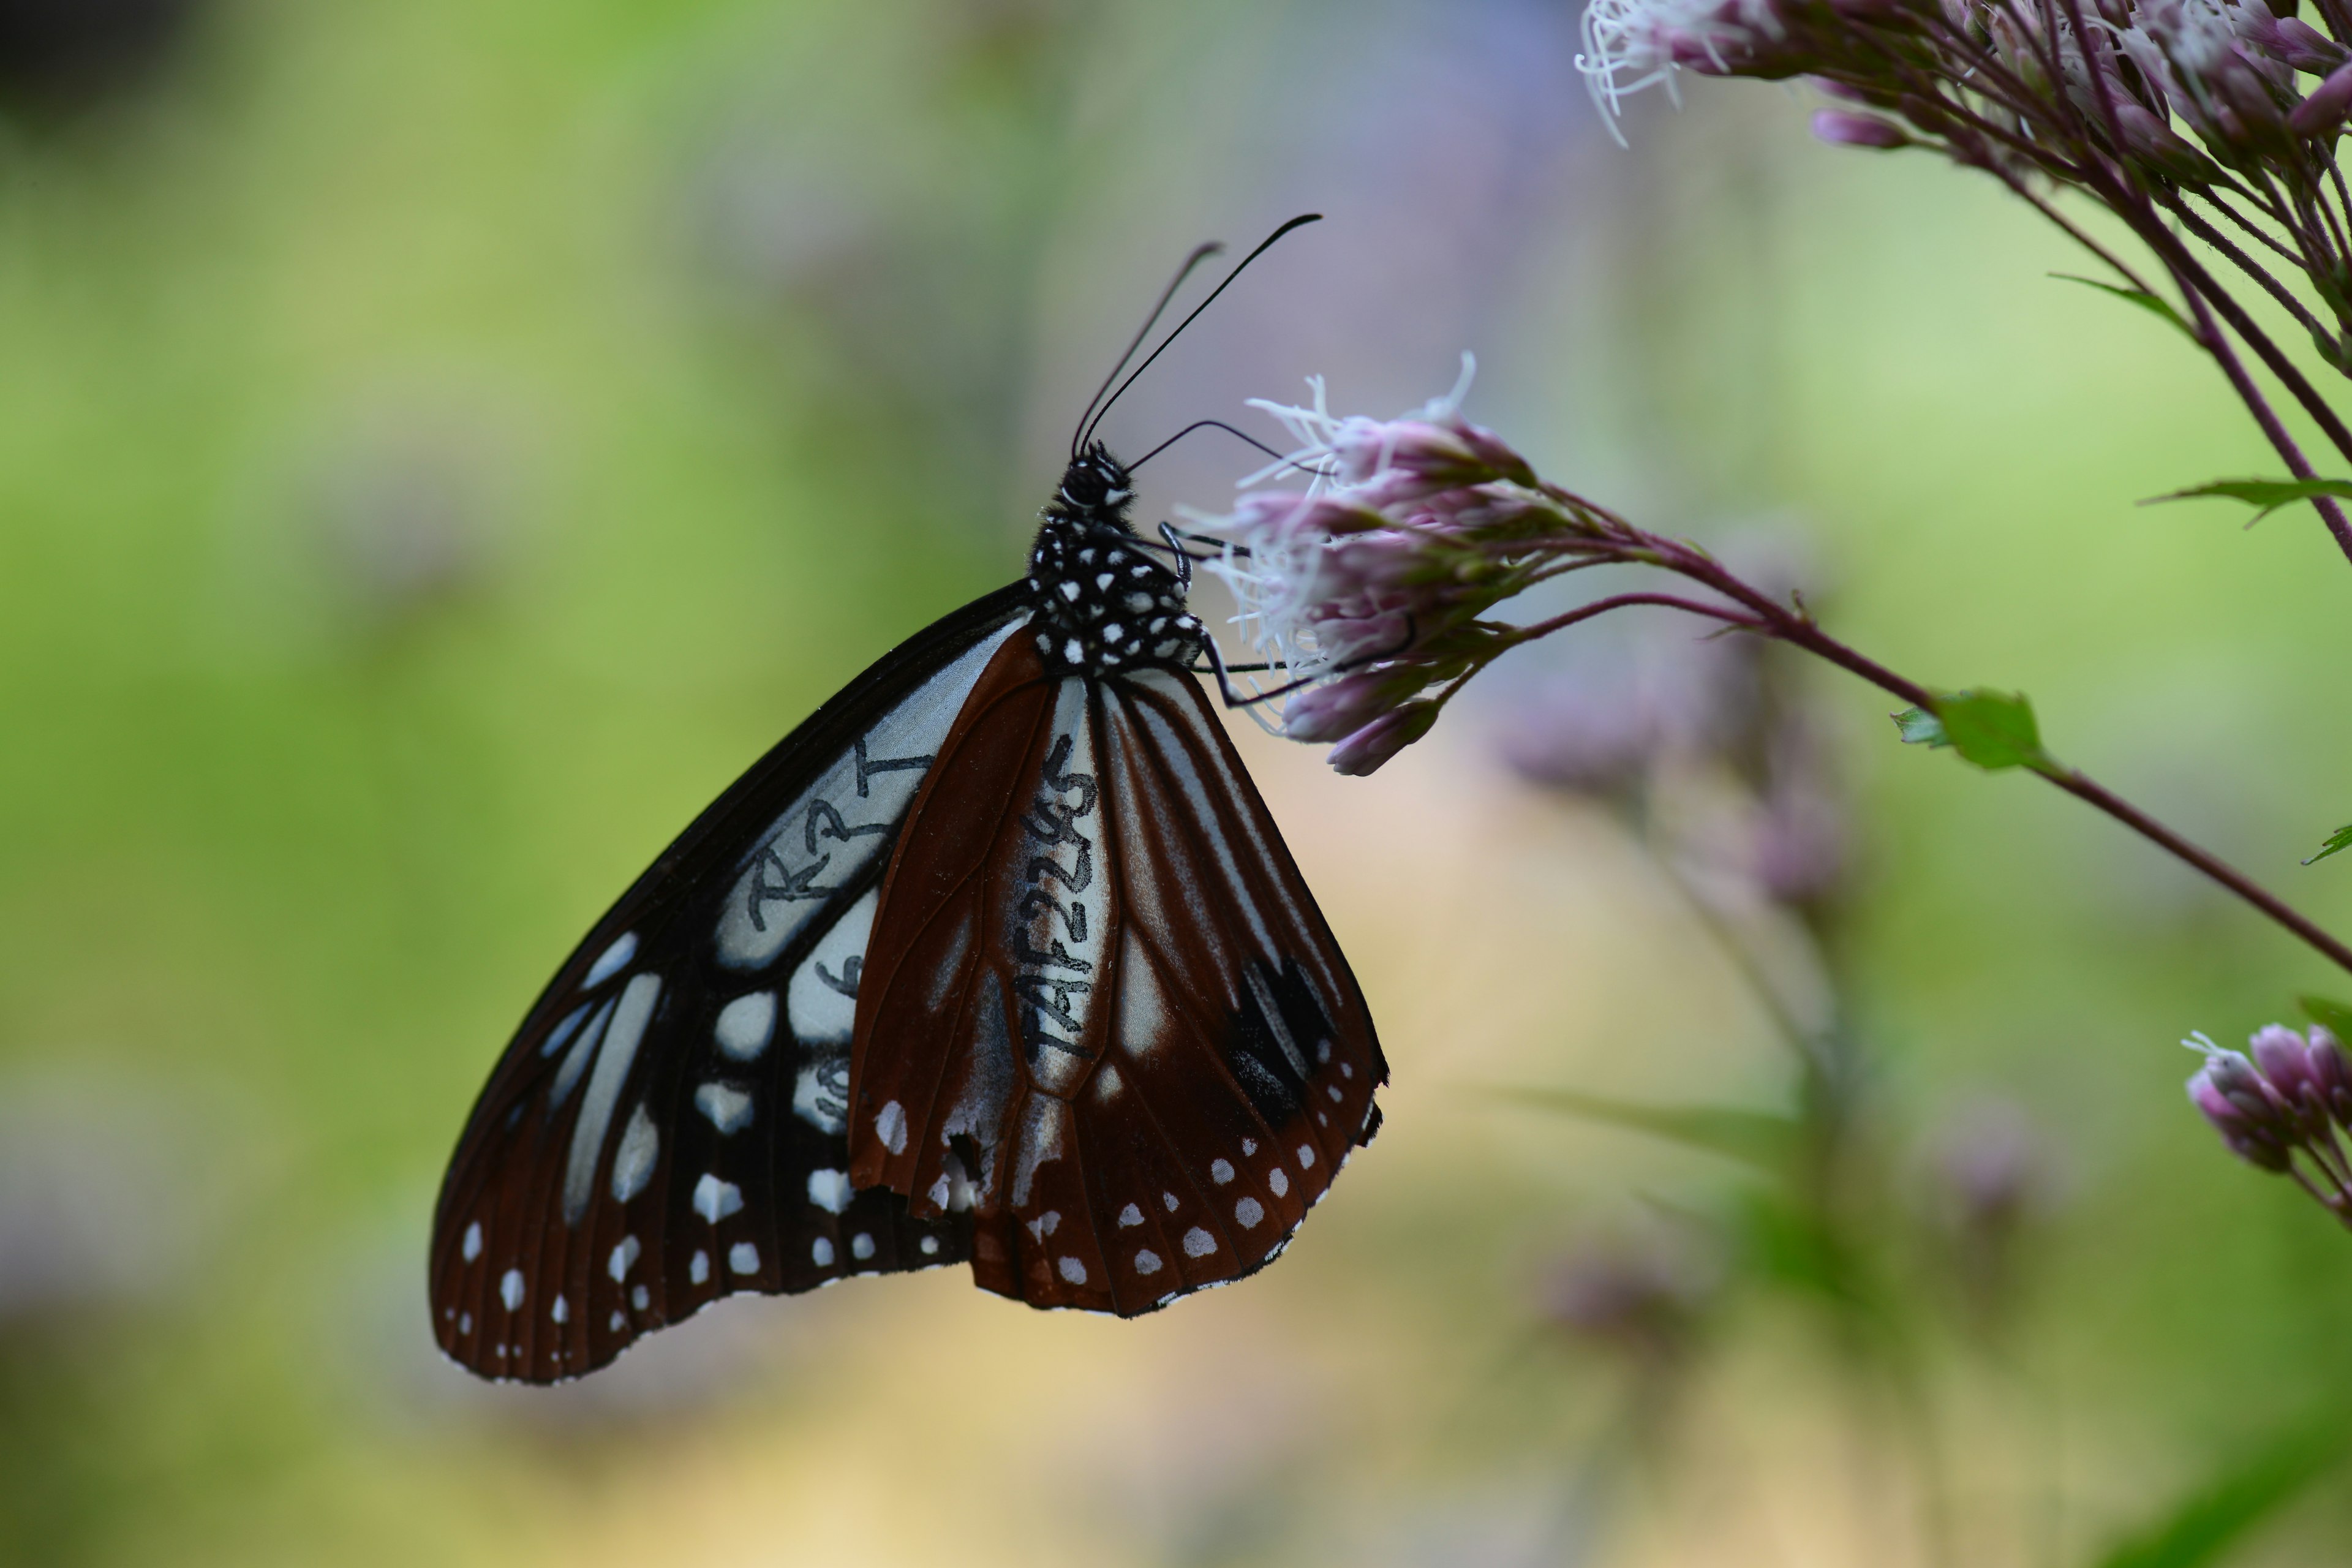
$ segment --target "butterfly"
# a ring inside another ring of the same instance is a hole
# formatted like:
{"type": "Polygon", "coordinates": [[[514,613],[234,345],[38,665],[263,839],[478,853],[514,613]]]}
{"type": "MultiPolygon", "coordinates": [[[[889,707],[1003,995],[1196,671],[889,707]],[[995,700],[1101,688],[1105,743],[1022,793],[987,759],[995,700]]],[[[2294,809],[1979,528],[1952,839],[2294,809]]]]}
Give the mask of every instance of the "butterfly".
{"type": "Polygon", "coordinates": [[[1213,645],[1185,603],[1191,563],[1172,529],[1152,546],[1133,529],[1134,474],[1093,437],[1109,389],[1183,279],[1181,272],[1082,417],[1022,579],[950,614],[884,656],[771,750],[684,831],[596,924],[535,1002],[474,1107],[439,1193],[429,1265],[433,1327],[446,1354],[485,1377],[551,1383],[600,1368],[637,1340],[734,1292],[799,1293],[852,1277],[968,1263],[979,1287],[1042,1308],[1082,1308],[1132,1317],[1253,1273],[1277,1256],[1351,1152],[1377,1131],[1387,1068],[1362,993],[1195,674],[1213,645]]]}

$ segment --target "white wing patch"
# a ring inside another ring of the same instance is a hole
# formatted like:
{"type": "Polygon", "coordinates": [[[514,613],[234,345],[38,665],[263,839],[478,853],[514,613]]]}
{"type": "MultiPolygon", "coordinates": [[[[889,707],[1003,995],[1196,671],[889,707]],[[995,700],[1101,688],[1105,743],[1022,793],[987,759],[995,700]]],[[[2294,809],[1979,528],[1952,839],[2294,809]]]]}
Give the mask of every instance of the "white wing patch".
{"type": "Polygon", "coordinates": [[[615,1104],[663,987],[660,976],[641,973],[631,978],[621,994],[589,1079],[568,1154],[562,1194],[562,1212],[566,1225],[576,1225],[586,1210],[593,1187],[594,1174],[615,1104]]]}
{"type": "Polygon", "coordinates": [[[878,904],[878,887],[866,894],[843,913],[791,977],[786,996],[788,1016],[793,1035],[804,1045],[847,1046],[851,1041],[855,1018],[855,991],[878,904]]]}
{"type": "Polygon", "coordinates": [[[595,961],[582,983],[582,989],[593,988],[625,967],[635,954],[638,945],[638,938],[633,931],[623,934],[613,942],[595,961]]]}
{"type": "Polygon", "coordinates": [[[746,1063],[758,1059],[766,1050],[772,1037],[776,1014],[775,993],[763,990],[736,997],[723,1007],[714,1024],[714,1037],[720,1053],[732,1060],[746,1063]]]}
{"type": "Polygon", "coordinates": [[[716,933],[718,960],[725,967],[752,971],[772,962],[836,889],[852,883],[887,846],[887,829],[904,812],[979,676],[1003,643],[1027,623],[1016,619],[975,645],[906,698],[779,816],[728,897],[716,933]]]}

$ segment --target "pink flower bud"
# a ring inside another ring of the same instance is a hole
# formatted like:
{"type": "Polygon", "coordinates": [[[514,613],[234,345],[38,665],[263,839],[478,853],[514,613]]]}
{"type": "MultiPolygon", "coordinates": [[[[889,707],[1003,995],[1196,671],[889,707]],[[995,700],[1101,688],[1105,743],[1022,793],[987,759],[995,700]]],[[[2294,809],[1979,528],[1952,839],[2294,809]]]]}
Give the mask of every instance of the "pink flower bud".
{"type": "Polygon", "coordinates": [[[2123,100],[2114,106],[2126,153],[2150,171],[2184,185],[2207,185],[2221,176],[2221,171],[2211,160],[2172,130],[2165,121],[2136,102],[2123,100]]]}
{"type": "Polygon", "coordinates": [[[1384,708],[1390,681],[1386,676],[1370,671],[1359,671],[1290,696],[1283,710],[1282,733],[1287,738],[1306,743],[1321,743],[1338,741],[1367,726],[1384,708]]]}
{"type": "Polygon", "coordinates": [[[2280,1173],[2291,1169],[2288,1143],[2274,1132],[2268,1118],[2251,1115],[2215,1081],[2212,1060],[2187,1081],[2188,1097],[2237,1156],[2260,1168],[2280,1173]]]}
{"type": "Polygon", "coordinates": [[[2331,1115],[2339,1125],[2352,1130],[2352,1061],[2333,1034],[2323,1026],[2315,1026],[2310,1031],[2309,1054],[2316,1084],[2331,1115]]]}
{"type": "Polygon", "coordinates": [[[2328,75],[2352,59],[2352,52],[2299,19],[2291,16],[2277,19],[2273,31],[2273,51],[2285,64],[2298,71],[2312,75],[2328,75]]]}
{"type": "Polygon", "coordinates": [[[2352,108],[2352,63],[2335,68],[2288,116],[2288,127],[2295,136],[2316,141],[2332,138],[2341,128],[2352,108]]]}
{"type": "Polygon", "coordinates": [[[1811,129],[1816,137],[1828,143],[1882,150],[1898,149],[1909,144],[1909,138],[1895,125],[1873,116],[1835,110],[1820,110],[1812,115],[1811,129]]]}
{"type": "Polygon", "coordinates": [[[1327,759],[1332,768],[1342,775],[1363,776],[1371,773],[1429,731],[1439,714],[1436,703],[1423,700],[1408,702],[1391,710],[1353,733],[1333,749],[1327,759]]]}

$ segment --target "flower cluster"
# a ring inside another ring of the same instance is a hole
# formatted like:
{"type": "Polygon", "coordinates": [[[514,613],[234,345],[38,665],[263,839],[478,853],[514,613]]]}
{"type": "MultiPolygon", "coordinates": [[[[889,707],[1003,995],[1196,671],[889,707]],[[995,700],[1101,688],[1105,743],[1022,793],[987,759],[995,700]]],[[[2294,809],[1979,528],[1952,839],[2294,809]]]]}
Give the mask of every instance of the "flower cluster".
{"type": "Polygon", "coordinates": [[[1209,566],[1233,590],[1242,639],[1284,675],[1281,732],[1306,742],[1337,742],[1329,762],[1341,773],[1368,774],[1429,731],[1450,691],[1518,637],[1516,628],[1483,621],[1486,612],[1543,577],[1547,560],[1591,531],[1574,505],[1545,491],[1525,459],[1493,434],[1459,416],[1473,365],[1465,354],[1464,376],[1450,395],[1391,421],[1330,414],[1321,379],[1310,377],[1311,406],[1252,403],[1283,422],[1297,445],[1284,460],[1242,480],[1245,493],[1230,514],[1185,514],[1197,532],[1224,547],[1209,566]],[[1307,474],[1304,489],[1252,489],[1283,474],[1307,474]]]}
{"type": "Polygon", "coordinates": [[[2305,1037],[2276,1024],[2256,1033],[2250,1040],[2251,1056],[2220,1047],[2200,1034],[2184,1042],[2206,1058],[2187,1084],[2189,1098],[2234,1153],[2257,1168],[2291,1176],[2348,1227],[2352,1227],[2352,1167],[2337,1131],[2352,1131],[2352,1061],[2328,1029],[2315,1026],[2305,1037]]]}
{"type": "Polygon", "coordinates": [[[2291,307],[2336,364],[2350,364],[2339,341],[2352,325],[2352,221],[2333,152],[2352,108],[2352,13],[2320,5],[2312,24],[2253,0],[1590,0],[1578,65],[1612,127],[1626,98],[1654,85],[1673,90],[1679,72],[1780,79],[1803,76],[1838,102],[1815,115],[1814,131],[1830,142],[1882,150],[1920,144],[1996,175],[2023,195],[2052,184],[2082,190],[2119,214],[2179,278],[2197,276],[2167,224],[2206,242],[2274,297],[2287,292],[2268,269],[2284,262],[2336,316],[2338,331],[2326,334],[2299,301],[2291,307]]]}

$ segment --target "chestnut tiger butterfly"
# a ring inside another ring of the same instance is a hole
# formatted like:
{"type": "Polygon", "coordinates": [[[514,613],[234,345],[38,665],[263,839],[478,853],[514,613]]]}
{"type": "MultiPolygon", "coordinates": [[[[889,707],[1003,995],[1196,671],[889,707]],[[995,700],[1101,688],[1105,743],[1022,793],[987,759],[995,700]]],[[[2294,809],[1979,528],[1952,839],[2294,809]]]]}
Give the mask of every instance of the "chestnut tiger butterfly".
{"type": "Polygon", "coordinates": [[[482,1376],[549,1383],[598,1369],[639,1338],[734,1292],[799,1293],[846,1278],[968,1262],[980,1287],[1031,1304],[1139,1315],[1255,1272],[1278,1255],[1352,1150],[1374,1135],[1387,1069],[1361,991],[1195,675],[1205,656],[1233,704],[1213,643],[1184,605],[1192,564],[1175,531],[1150,545],[1131,527],[1132,474],[1092,434],[1113,401],[1251,260],[1312,214],[1277,228],[1109,395],[1204,247],[1189,260],[1083,416],[1023,579],[961,608],[888,652],[776,745],[688,826],[593,928],[536,1001],[476,1103],[440,1190],[429,1264],[433,1328],[446,1354],[482,1376]]]}

